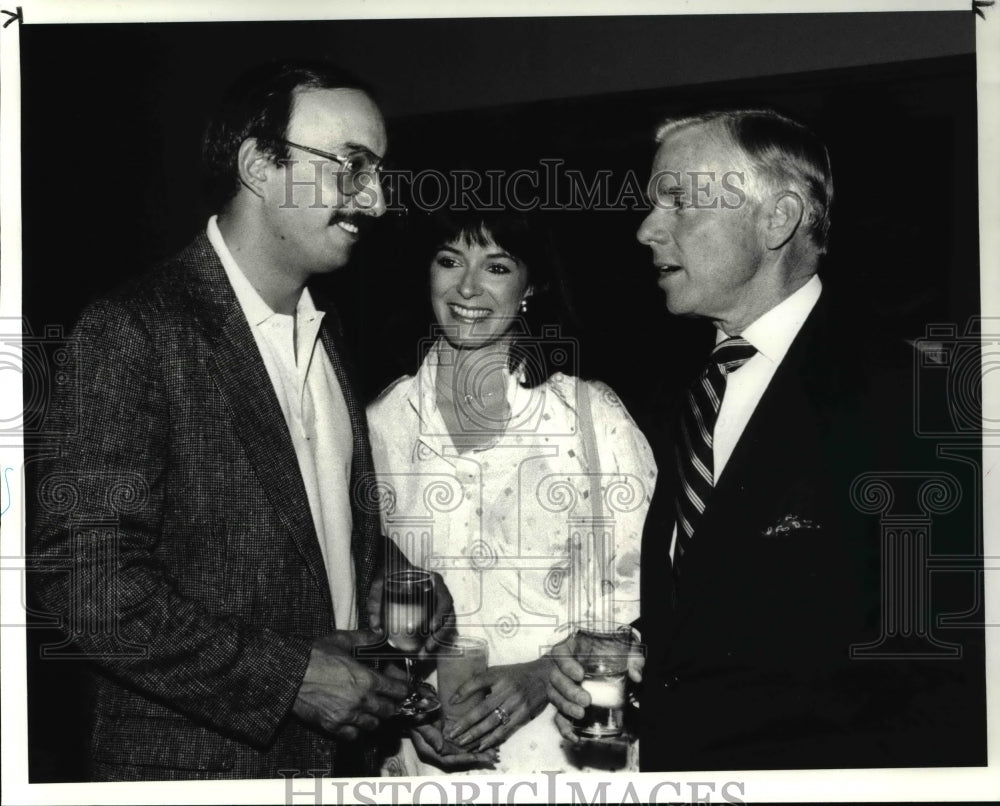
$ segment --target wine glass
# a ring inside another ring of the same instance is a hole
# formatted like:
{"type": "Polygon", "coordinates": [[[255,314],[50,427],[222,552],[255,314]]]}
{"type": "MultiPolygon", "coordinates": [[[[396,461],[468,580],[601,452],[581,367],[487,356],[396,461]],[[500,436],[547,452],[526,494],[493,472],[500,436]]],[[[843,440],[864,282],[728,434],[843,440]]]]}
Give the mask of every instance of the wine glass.
{"type": "Polygon", "coordinates": [[[410,693],[399,708],[399,715],[406,717],[424,717],[440,710],[440,701],[429,692],[418,691],[413,672],[414,657],[425,643],[434,607],[434,586],[432,573],[419,569],[390,572],[386,578],[384,608],[388,644],[403,653],[410,693]]]}

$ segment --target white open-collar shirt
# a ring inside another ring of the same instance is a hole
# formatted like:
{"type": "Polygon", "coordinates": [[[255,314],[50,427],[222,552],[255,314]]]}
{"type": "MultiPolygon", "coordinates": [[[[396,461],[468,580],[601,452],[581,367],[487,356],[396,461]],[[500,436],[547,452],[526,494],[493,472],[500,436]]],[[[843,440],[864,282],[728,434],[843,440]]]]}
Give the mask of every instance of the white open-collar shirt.
{"type": "Polygon", "coordinates": [[[247,319],[289,429],[325,565],[333,604],[336,629],[346,630],[357,629],[355,573],[351,547],[353,519],[350,503],[350,477],[353,447],[353,436],[349,414],[340,384],[319,335],[324,313],[316,309],[308,289],[304,289],[293,315],[275,313],[265,302],[239,267],[225,243],[214,215],[207,224],[207,235],[221,262],[238,301],[247,319]]]}
{"type": "MultiPolygon", "coordinates": [[[[819,299],[822,289],[822,283],[817,275],[813,275],[803,286],[750,324],[740,335],[757,350],[756,354],[738,369],[728,374],[726,387],[713,434],[713,461],[714,483],[717,483],[759,402],[798,333],[819,299]]],[[[720,329],[715,336],[717,345],[730,337],[720,329]]],[[[671,559],[674,554],[677,530],[675,526],[671,548],[671,559]]]]}

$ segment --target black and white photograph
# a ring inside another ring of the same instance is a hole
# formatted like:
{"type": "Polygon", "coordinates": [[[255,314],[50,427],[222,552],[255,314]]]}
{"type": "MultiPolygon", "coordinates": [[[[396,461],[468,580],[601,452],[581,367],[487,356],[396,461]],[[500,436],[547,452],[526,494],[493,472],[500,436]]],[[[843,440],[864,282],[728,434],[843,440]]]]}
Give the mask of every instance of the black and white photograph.
{"type": "Polygon", "coordinates": [[[993,506],[1000,329],[995,141],[1000,107],[1000,11],[990,2],[723,3],[425,3],[24,3],[0,8],[3,220],[0,282],[4,796],[5,803],[697,803],[998,800],[999,550],[993,506]]]}

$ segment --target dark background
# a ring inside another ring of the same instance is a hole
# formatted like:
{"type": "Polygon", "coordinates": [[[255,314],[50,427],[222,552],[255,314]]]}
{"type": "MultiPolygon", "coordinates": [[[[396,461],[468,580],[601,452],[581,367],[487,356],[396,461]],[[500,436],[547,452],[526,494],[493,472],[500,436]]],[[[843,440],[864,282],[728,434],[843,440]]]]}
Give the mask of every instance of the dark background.
{"type": "MultiPolygon", "coordinates": [[[[822,272],[825,283],[871,309],[884,331],[901,336],[921,337],[928,322],[957,323],[959,332],[979,309],[978,285],[974,17],[971,11],[893,14],[354,21],[290,23],[22,26],[23,311],[31,334],[56,324],[67,331],[86,302],[185,245],[204,224],[209,212],[200,199],[199,140],[208,114],[225,86],[244,69],[266,59],[289,56],[330,56],[373,85],[388,120],[393,165],[415,171],[461,167],[542,170],[541,160],[560,159],[587,178],[610,170],[609,188],[621,188],[631,172],[644,181],[654,152],[652,136],[659,118],[695,104],[772,105],[812,125],[831,148],[836,186],[832,248],[822,272]]],[[[579,322],[571,330],[581,374],[609,381],[641,422],[651,416],[649,387],[659,384],[691,341],[705,338],[704,329],[667,316],[647,250],[634,239],[644,211],[627,203],[615,209],[552,210],[545,213],[572,286],[579,322]]],[[[413,216],[383,219],[347,268],[323,283],[338,303],[366,396],[371,397],[396,376],[414,369],[417,339],[427,333],[430,311],[420,292],[426,266],[416,264],[408,248],[413,216]]],[[[37,661],[40,643],[57,640],[54,630],[38,628],[29,637],[29,728],[31,781],[80,780],[80,729],[87,703],[75,660],[37,661]]],[[[25,400],[44,407],[44,397],[26,390],[25,400]]]]}

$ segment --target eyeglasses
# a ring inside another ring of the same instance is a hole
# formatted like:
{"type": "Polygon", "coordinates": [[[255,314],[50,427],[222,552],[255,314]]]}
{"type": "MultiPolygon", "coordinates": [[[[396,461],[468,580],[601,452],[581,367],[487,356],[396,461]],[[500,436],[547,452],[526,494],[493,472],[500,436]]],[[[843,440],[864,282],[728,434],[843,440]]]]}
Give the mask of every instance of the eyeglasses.
{"type": "Polygon", "coordinates": [[[384,158],[376,155],[370,151],[363,148],[353,151],[345,156],[338,155],[279,138],[277,142],[338,163],[341,167],[341,190],[348,184],[357,192],[371,186],[372,182],[379,179],[384,158]]]}

